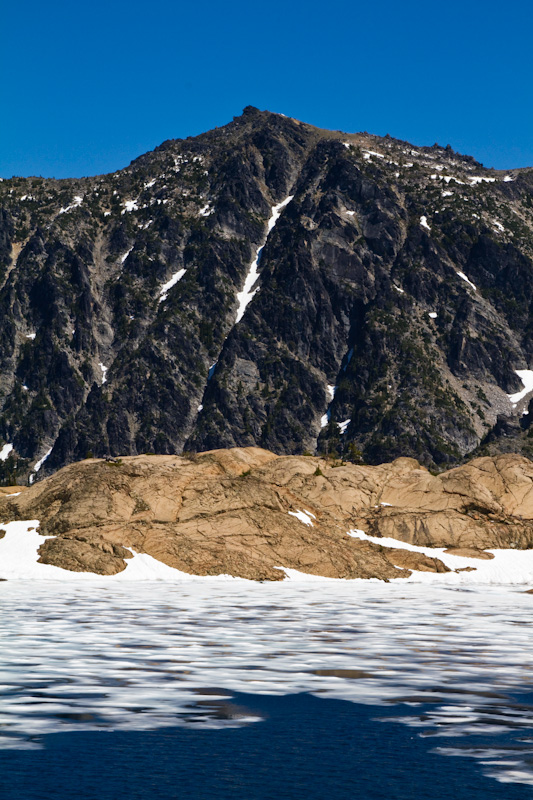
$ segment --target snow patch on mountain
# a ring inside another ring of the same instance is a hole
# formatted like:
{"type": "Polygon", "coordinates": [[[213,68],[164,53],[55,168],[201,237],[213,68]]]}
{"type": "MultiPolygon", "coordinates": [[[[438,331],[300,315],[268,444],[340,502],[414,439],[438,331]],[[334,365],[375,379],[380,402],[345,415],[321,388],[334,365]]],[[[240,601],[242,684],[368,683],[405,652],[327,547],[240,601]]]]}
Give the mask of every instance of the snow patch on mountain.
{"type": "Polygon", "coordinates": [[[513,407],[528,394],[533,390],[533,370],[525,369],[527,370],[515,370],[515,372],[522,382],[524,388],[519,392],[508,394],[508,398],[513,405],[513,407]]]}
{"type": "Polygon", "coordinates": [[[38,472],[41,468],[50,455],[52,451],[52,446],[44,455],[35,465],[33,469],[34,472],[38,472]]]}
{"type": "Polygon", "coordinates": [[[0,451],[0,461],[5,461],[13,450],[13,444],[9,443],[4,445],[0,451]]]}
{"type": "Polygon", "coordinates": [[[259,287],[253,288],[258,281],[259,275],[258,268],[262,252],[270,234],[280,216],[283,209],[293,198],[293,196],[289,196],[280,203],[272,207],[272,213],[268,222],[267,235],[264,243],[257,249],[255,257],[250,266],[242,291],[237,294],[239,305],[236,318],[236,323],[240,322],[245,312],[247,307],[259,289],[259,287]]]}
{"type": "Polygon", "coordinates": [[[477,291],[477,289],[473,282],[461,271],[457,271],[457,273],[456,273],[461,279],[467,283],[472,287],[474,291],[477,291]]]}
{"type": "Polygon", "coordinates": [[[474,185],[479,184],[483,182],[491,183],[495,182],[496,179],[492,177],[476,176],[471,176],[467,179],[471,182],[471,185],[474,185]]]}
{"type": "Polygon", "coordinates": [[[159,298],[158,303],[164,302],[168,298],[168,294],[171,288],[179,282],[186,272],[186,269],[182,268],[172,275],[169,281],[164,284],[160,289],[159,294],[159,298]]]}
{"type": "Polygon", "coordinates": [[[82,196],[75,196],[74,199],[71,204],[66,207],[62,207],[58,213],[59,214],[57,215],[66,213],[82,204],[83,198],[82,196]]]}
{"type": "Polygon", "coordinates": [[[125,214],[127,212],[135,211],[139,210],[137,203],[137,200],[128,200],[124,202],[124,208],[121,213],[121,214],[125,214]]]}

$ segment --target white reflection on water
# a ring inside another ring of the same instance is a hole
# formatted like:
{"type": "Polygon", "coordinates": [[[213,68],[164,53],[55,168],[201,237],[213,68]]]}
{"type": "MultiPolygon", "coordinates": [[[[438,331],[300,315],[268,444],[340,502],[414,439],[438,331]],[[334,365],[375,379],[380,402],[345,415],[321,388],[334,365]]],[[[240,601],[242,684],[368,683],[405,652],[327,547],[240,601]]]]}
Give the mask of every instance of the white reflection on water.
{"type": "Polygon", "coordinates": [[[413,712],[400,721],[419,728],[424,735],[463,736],[516,731],[514,745],[493,751],[468,745],[438,751],[477,757],[485,772],[500,780],[533,783],[532,742],[526,735],[533,726],[532,708],[507,696],[531,690],[531,595],[504,586],[462,589],[431,586],[316,581],[270,584],[207,582],[176,584],[144,583],[121,585],[9,582],[0,584],[0,747],[39,747],[39,735],[60,730],[147,729],[193,723],[206,726],[241,725],[257,720],[244,709],[232,709],[227,695],[237,691],[259,694],[285,694],[306,691],[324,696],[372,704],[406,701],[413,712]],[[430,710],[420,708],[420,703],[433,703],[430,710]]]}

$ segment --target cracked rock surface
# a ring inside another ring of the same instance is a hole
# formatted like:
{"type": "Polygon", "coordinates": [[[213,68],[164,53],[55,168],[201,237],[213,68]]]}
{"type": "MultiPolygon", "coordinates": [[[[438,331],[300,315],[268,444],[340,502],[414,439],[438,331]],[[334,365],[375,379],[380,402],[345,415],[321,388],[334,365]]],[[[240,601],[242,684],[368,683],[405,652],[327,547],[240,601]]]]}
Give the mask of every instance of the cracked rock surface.
{"type": "Polygon", "coordinates": [[[257,580],[282,580],[282,567],[325,577],[389,579],[407,577],[413,569],[445,573],[448,569],[439,559],[348,536],[348,530],[358,529],[376,537],[389,537],[416,545],[449,548],[458,554],[488,558],[485,548],[533,548],[533,463],[518,454],[483,457],[435,477],[411,457],[375,466],[360,466],[305,456],[280,456],[263,449],[251,447],[212,451],[186,457],[166,455],[125,457],[113,463],[92,459],[68,466],[12,498],[0,494],[0,520],[40,519],[40,532],[48,537],[40,548],[40,561],[65,568],[111,575],[124,569],[131,550],[148,554],[170,566],[197,575],[227,574],[257,580]]]}

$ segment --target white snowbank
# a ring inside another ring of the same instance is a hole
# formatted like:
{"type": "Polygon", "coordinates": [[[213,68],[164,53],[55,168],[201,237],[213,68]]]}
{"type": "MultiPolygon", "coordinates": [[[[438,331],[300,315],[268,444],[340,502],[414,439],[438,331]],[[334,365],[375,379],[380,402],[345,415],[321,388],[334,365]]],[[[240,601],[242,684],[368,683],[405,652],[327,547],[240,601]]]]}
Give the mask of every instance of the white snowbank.
{"type": "Polygon", "coordinates": [[[289,511],[288,514],[295,517],[305,525],[313,527],[313,523],[311,517],[311,516],[315,518],[310,512],[304,512],[299,510],[295,512],[289,511]]]}
{"type": "Polygon", "coordinates": [[[428,315],[431,319],[436,319],[438,315],[436,312],[429,312],[428,315]]]}
{"type": "Polygon", "coordinates": [[[186,269],[182,268],[172,275],[169,281],[162,286],[159,293],[160,295],[158,303],[164,302],[168,297],[168,293],[172,287],[178,283],[184,275],[186,273],[186,269]]]}
{"type": "Polygon", "coordinates": [[[429,231],[431,230],[431,228],[428,223],[427,221],[427,217],[424,215],[420,217],[420,224],[421,226],[429,231]]]}
{"type": "Polygon", "coordinates": [[[45,537],[40,536],[36,530],[39,526],[39,520],[16,522],[0,525],[0,531],[5,531],[4,537],[0,539],[0,578],[9,579],[24,579],[47,578],[54,577],[59,579],[70,578],[66,570],[36,563],[38,556],[37,551],[41,544],[45,541],[45,537]]]}
{"type": "Polygon", "coordinates": [[[439,559],[452,570],[462,569],[466,567],[473,567],[475,571],[442,573],[431,573],[414,571],[406,581],[420,583],[475,584],[514,585],[533,584],[533,550],[501,549],[487,550],[495,556],[490,560],[464,557],[446,553],[444,548],[420,547],[388,537],[377,537],[368,535],[361,530],[352,530],[347,533],[352,537],[367,540],[386,547],[409,550],[439,559]]]}
{"type": "Polygon", "coordinates": [[[281,566],[275,566],[274,569],[284,572],[285,580],[306,583],[318,581],[322,583],[326,581],[333,581],[337,583],[342,581],[345,582],[345,579],[333,579],[302,572],[298,570],[281,566]]]}
{"type": "Polygon", "coordinates": [[[34,472],[38,472],[46,460],[47,460],[51,453],[53,448],[51,447],[45,454],[35,465],[33,469],[34,472]]]}
{"type": "Polygon", "coordinates": [[[470,279],[461,271],[457,271],[457,275],[472,287],[474,291],[477,291],[476,287],[470,279]]]}
{"type": "Polygon", "coordinates": [[[508,398],[513,405],[514,406],[530,392],[533,391],[533,370],[515,370],[515,372],[523,383],[524,389],[516,393],[508,394],[508,398]]]}
{"type": "Polygon", "coordinates": [[[108,369],[102,362],[99,362],[98,366],[99,366],[102,372],[102,385],[106,383],[107,382],[107,378],[106,376],[108,369]]]}
{"type": "Polygon", "coordinates": [[[438,180],[444,180],[448,185],[452,181],[460,185],[465,185],[465,182],[460,180],[455,176],[447,175],[443,175],[435,173],[429,177],[434,180],[440,179],[438,180]]]}
{"type": "MultiPolygon", "coordinates": [[[[253,288],[258,280],[259,276],[258,267],[263,249],[266,243],[266,238],[264,244],[257,249],[255,258],[250,266],[242,291],[237,294],[237,299],[239,304],[236,319],[236,324],[241,320],[247,307],[257,292],[259,287],[253,288]]],[[[268,222],[267,233],[267,239],[280,216],[283,209],[293,198],[293,196],[289,196],[277,205],[272,207],[272,213],[268,222]]]]}
{"type": "Polygon", "coordinates": [[[121,213],[122,215],[126,213],[127,212],[135,211],[139,210],[137,203],[137,200],[128,200],[124,202],[124,208],[121,213]]]}
{"type": "MultiPolygon", "coordinates": [[[[5,531],[5,536],[0,539],[0,577],[12,580],[29,580],[92,581],[103,582],[156,580],[173,582],[227,580],[254,583],[226,575],[212,576],[194,576],[168,566],[148,555],[131,550],[133,557],[126,561],[126,569],[114,576],[101,576],[90,573],[65,570],[55,566],[38,563],[38,549],[47,538],[38,534],[39,520],[20,521],[0,525],[0,531],[5,531]]],[[[499,549],[489,550],[495,556],[491,561],[454,555],[444,552],[444,548],[420,547],[388,537],[374,537],[357,528],[347,531],[348,536],[373,542],[386,547],[409,550],[438,558],[452,570],[473,567],[474,571],[463,572],[437,573],[413,571],[410,577],[401,582],[455,585],[533,585],[533,550],[499,549]]],[[[340,580],[313,576],[279,566],[291,579],[332,581],[336,583],[340,580]]],[[[315,516],[306,509],[288,513],[304,524],[311,527],[315,516]]],[[[366,579],[357,583],[367,583],[366,579]]]]}
{"type": "MultiPolygon", "coordinates": [[[[326,385],[326,389],[329,399],[329,405],[333,401],[337,387],[333,385],[326,385]]],[[[327,412],[321,417],[320,424],[322,429],[327,426],[329,422],[330,418],[330,411],[328,406],[327,412]]]]}
{"type": "Polygon", "coordinates": [[[37,532],[39,520],[30,520],[0,524],[0,531],[5,531],[5,536],[0,539],[0,578],[11,580],[34,580],[85,581],[102,582],[158,580],[171,581],[184,581],[227,580],[249,582],[229,575],[207,576],[195,576],[170,567],[146,554],[141,554],[131,550],[133,557],[127,560],[125,570],[113,576],[103,576],[86,572],[76,572],[45,564],[38,563],[38,549],[49,537],[42,536],[37,532]]]}
{"type": "Polygon", "coordinates": [[[9,443],[4,445],[0,451],[0,461],[5,461],[13,450],[13,444],[9,443]]]}
{"type": "Polygon", "coordinates": [[[492,183],[490,182],[495,182],[496,178],[487,177],[475,176],[471,176],[467,179],[471,182],[471,185],[474,185],[479,184],[483,182],[492,183]]]}
{"type": "Polygon", "coordinates": [[[343,435],[351,421],[351,419],[348,419],[342,422],[338,423],[337,423],[339,428],[340,434],[343,435]]]}
{"type": "Polygon", "coordinates": [[[66,207],[62,207],[58,213],[59,214],[67,213],[69,211],[77,207],[82,203],[83,199],[83,197],[79,196],[75,196],[73,202],[69,205],[66,207]]]}

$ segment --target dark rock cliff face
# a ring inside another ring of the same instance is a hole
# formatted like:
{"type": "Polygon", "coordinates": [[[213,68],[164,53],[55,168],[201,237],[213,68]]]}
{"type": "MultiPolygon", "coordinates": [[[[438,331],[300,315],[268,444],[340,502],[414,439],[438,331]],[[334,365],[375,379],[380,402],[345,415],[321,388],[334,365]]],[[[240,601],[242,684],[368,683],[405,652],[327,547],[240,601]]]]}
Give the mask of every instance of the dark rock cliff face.
{"type": "Polygon", "coordinates": [[[527,396],[514,405],[508,396],[520,391],[533,363],[533,170],[494,172],[444,147],[418,148],[391,138],[323,131],[282,116],[248,108],[229,125],[191,139],[168,141],[115,174],[77,180],[13,179],[0,182],[0,449],[5,442],[0,462],[0,481],[39,477],[86,455],[166,453],[258,444],[279,453],[328,453],[348,460],[375,463],[410,454],[433,468],[460,462],[467,454],[513,449],[533,454],[527,396]],[[244,282],[257,259],[258,282],[244,282]]]}

